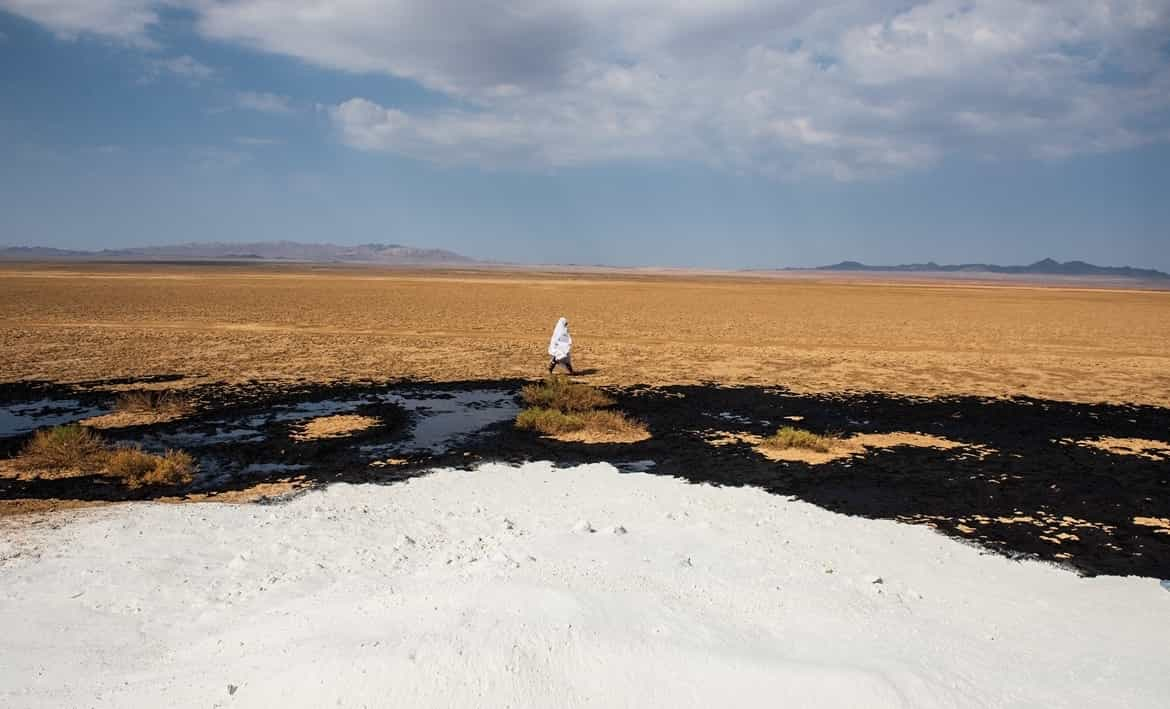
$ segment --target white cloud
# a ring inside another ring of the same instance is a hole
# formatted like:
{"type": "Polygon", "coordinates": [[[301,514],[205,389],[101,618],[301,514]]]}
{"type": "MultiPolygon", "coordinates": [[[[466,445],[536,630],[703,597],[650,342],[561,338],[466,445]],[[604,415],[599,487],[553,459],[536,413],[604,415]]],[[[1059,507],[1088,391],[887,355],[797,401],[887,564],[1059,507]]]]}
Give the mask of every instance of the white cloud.
{"type": "Polygon", "coordinates": [[[0,9],[28,18],[48,28],[62,38],[72,39],[84,34],[99,35],[143,46],[154,46],[148,35],[148,28],[158,22],[157,7],[161,4],[153,0],[0,0],[0,9]]]}
{"type": "Polygon", "coordinates": [[[285,114],[293,112],[289,97],[270,93],[245,91],[236,94],[236,104],[239,108],[261,112],[277,114],[285,114]]]}
{"type": "MultiPolygon", "coordinates": [[[[817,3],[807,0],[506,0],[474,4],[458,0],[170,0],[191,10],[201,35],[349,72],[386,74],[408,78],[449,97],[455,109],[418,111],[380,105],[370,97],[356,96],[328,109],[342,140],[359,149],[391,152],[444,163],[539,167],[619,160],[687,160],[776,175],[818,174],[854,179],[918,169],[953,154],[992,158],[1030,154],[1046,158],[1115,150],[1170,139],[1170,61],[1164,47],[1170,32],[1170,0],[841,0],[817,3]]],[[[38,22],[99,33],[148,35],[152,19],[122,26],[92,8],[93,27],[42,11],[38,22]]],[[[133,8],[144,18],[157,6],[144,0],[93,0],[86,2],[0,0],[0,6],[48,7],[133,8]]],[[[291,111],[287,97],[241,93],[238,106],[278,113],[291,111]]]]}
{"type": "Polygon", "coordinates": [[[163,74],[167,74],[184,79],[192,83],[199,83],[215,76],[215,70],[188,55],[182,55],[168,58],[152,58],[147,60],[146,72],[142,79],[143,84],[155,81],[163,74]]]}

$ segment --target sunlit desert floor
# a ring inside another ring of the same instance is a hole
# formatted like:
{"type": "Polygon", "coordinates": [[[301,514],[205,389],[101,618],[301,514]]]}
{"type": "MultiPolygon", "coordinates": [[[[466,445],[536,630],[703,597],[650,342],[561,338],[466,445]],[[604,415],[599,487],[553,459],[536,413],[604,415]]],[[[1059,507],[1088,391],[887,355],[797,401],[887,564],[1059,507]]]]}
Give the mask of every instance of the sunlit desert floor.
{"type": "Polygon", "coordinates": [[[541,373],[547,339],[557,316],[570,318],[576,363],[596,385],[667,384],[713,381],[723,384],[779,385],[800,392],[873,390],[909,394],[1026,395],[1057,400],[1170,405],[1170,292],[1013,284],[865,281],[834,278],[566,272],[412,271],[296,266],[103,265],[0,265],[0,381],[35,379],[70,382],[161,374],[185,374],[186,382],[273,379],[338,380],[403,378],[445,381],[532,377],[541,373]]]}

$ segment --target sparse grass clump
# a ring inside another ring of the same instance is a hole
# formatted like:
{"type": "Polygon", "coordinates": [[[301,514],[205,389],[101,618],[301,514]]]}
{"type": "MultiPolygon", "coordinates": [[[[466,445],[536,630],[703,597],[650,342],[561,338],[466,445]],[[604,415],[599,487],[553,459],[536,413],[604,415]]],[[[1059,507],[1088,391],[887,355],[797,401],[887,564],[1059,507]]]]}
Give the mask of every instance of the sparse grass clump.
{"type": "Polygon", "coordinates": [[[584,412],[613,405],[614,401],[602,392],[588,385],[573,382],[565,376],[551,376],[538,384],[530,384],[523,387],[521,397],[528,406],[543,409],[554,409],[565,413],[584,412]]]}
{"type": "Polygon", "coordinates": [[[579,431],[585,427],[585,422],[581,415],[566,414],[557,409],[532,407],[522,411],[516,418],[516,427],[525,430],[533,430],[546,435],[555,435],[579,431]]]}
{"type": "Polygon", "coordinates": [[[614,404],[613,399],[593,387],[572,382],[565,377],[553,376],[541,383],[524,386],[521,394],[523,401],[530,406],[520,413],[516,420],[517,428],[539,432],[544,435],[585,442],[632,442],[648,438],[649,434],[644,425],[620,412],[604,409],[614,404]]]}
{"type": "Polygon", "coordinates": [[[120,447],[110,453],[105,468],[108,473],[124,480],[132,487],[164,485],[170,486],[187,484],[192,481],[196,467],[195,459],[185,451],[168,450],[161,456],[146,452],[137,447],[120,447]]]}
{"type": "Polygon", "coordinates": [[[618,411],[604,410],[590,411],[583,415],[585,427],[589,431],[612,437],[619,437],[638,438],[645,437],[647,433],[645,426],[639,422],[618,411]]]}
{"type": "Polygon", "coordinates": [[[188,412],[191,408],[190,402],[183,396],[173,391],[167,390],[163,391],[139,390],[124,392],[119,395],[115,403],[115,410],[122,413],[145,414],[152,414],[162,417],[171,417],[181,415],[188,412]]]}
{"type": "Polygon", "coordinates": [[[88,429],[78,425],[66,425],[38,431],[34,435],[27,443],[15,462],[20,469],[54,472],[94,470],[102,468],[107,455],[107,448],[103,439],[88,429]]]}
{"type": "Polygon", "coordinates": [[[196,468],[196,460],[186,451],[168,449],[162,456],[154,456],[156,460],[154,467],[150,472],[138,479],[138,485],[165,485],[169,486],[189,484],[193,479],[196,468]]]}
{"type": "Polygon", "coordinates": [[[517,418],[516,425],[519,429],[536,431],[544,435],[555,436],[572,436],[580,433],[584,439],[623,441],[634,441],[644,439],[649,436],[644,425],[620,412],[607,410],[598,410],[567,414],[555,409],[533,407],[522,411],[517,418]]]}
{"type": "Polygon", "coordinates": [[[784,426],[771,436],[764,439],[762,445],[770,448],[783,450],[795,448],[825,453],[830,452],[837,441],[836,437],[817,434],[806,430],[788,426],[784,426]]]}
{"type": "Polygon", "coordinates": [[[143,479],[153,471],[159,458],[136,447],[119,447],[109,453],[105,466],[106,471],[112,475],[129,481],[143,479]]]}
{"type": "Polygon", "coordinates": [[[30,473],[52,477],[67,477],[84,474],[104,474],[124,480],[131,488],[146,485],[185,485],[192,481],[197,466],[194,458],[186,452],[169,450],[163,455],[149,453],[136,446],[111,447],[102,437],[82,426],[74,424],[38,431],[29,441],[13,462],[20,469],[30,473]]]}

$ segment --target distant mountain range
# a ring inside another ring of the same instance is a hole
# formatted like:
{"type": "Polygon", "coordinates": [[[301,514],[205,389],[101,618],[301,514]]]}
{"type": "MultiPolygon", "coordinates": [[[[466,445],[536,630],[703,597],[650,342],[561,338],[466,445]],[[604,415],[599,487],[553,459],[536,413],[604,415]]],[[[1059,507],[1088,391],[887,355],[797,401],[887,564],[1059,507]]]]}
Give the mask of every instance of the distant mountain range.
{"type": "Polygon", "coordinates": [[[933,262],[890,266],[872,266],[853,261],[848,261],[812,269],[826,271],[899,272],[980,273],[1038,275],[1088,276],[1151,280],[1170,279],[1170,274],[1158,270],[1128,267],[1099,266],[1080,261],[1060,262],[1047,258],[1025,266],[1003,266],[988,264],[975,264],[941,265],[933,262]]]}
{"type": "Polygon", "coordinates": [[[342,246],[330,244],[310,244],[287,241],[276,242],[230,243],[213,242],[91,251],[22,246],[0,247],[0,260],[125,261],[281,261],[387,264],[392,265],[452,265],[475,263],[473,259],[448,250],[419,248],[395,244],[366,244],[354,246],[342,246]]]}
{"type": "MultiPolygon", "coordinates": [[[[257,262],[272,261],[326,263],[358,263],[392,265],[466,265],[483,263],[449,250],[374,243],[353,246],[285,241],[244,243],[209,242],[93,251],[21,246],[0,246],[0,261],[218,261],[257,262]]],[[[1153,269],[1099,266],[1080,261],[1059,262],[1048,258],[1025,266],[1002,266],[991,264],[968,264],[946,265],[933,262],[883,266],[850,261],[808,269],[788,269],[845,272],[867,272],[1044,275],[1121,278],[1139,280],[1170,280],[1170,274],[1153,269]]]]}

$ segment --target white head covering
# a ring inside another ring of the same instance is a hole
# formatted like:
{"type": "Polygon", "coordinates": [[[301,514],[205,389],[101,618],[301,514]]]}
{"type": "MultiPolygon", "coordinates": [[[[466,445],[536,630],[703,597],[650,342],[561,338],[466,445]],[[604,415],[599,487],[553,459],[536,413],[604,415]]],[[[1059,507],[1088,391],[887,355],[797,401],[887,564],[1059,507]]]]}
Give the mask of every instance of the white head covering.
{"type": "Polygon", "coordinates": [[[568,329],[568,322],[566,318],[562,317],[557,321],[548,349],[549,355],[557,359],[563,358],[569,355],[572,342],[568,329]]]}

